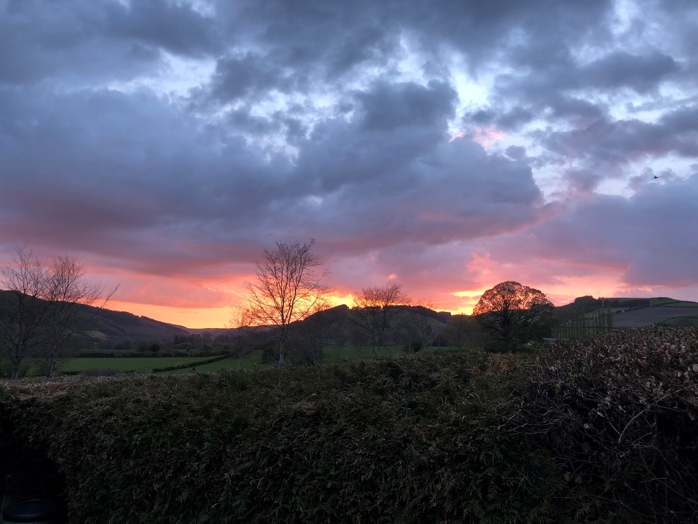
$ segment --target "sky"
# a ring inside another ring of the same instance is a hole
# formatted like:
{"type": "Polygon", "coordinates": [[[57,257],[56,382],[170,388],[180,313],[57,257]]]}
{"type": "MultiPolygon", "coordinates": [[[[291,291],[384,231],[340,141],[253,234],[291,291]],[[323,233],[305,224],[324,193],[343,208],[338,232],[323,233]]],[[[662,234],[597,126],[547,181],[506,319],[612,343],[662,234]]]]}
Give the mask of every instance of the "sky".
{"type": "Polygon", "coordinates": [[[28,245],[39,257],[70,255],[85,263],[88,278],[119,287],[108,307],[190,327],[224,327],[232,305],[245,301],[244,283],[253,278],[256,260],[278,240],[307,242],[314,238],[336,303],[348,303],[363,288],[396,280],[407,294],[438,309],[469,313],[483,291],[509,279],[542,290],[558,306],[581,296],[665,296],[698,301],[698,1],[588,0],[579,3],[559,0],[353,0],[181,0],[0,0],[0,263],[8,264],[17,245],[28,245]]]}

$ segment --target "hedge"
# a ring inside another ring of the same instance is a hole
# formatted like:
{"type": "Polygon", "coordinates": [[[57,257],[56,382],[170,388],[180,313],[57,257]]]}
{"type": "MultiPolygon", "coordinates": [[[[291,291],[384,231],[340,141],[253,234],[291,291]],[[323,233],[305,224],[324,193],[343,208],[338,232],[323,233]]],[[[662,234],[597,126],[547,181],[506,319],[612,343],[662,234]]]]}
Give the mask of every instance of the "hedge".
{"type": "Polygon", "coordinates": [[[211,357],[227,355],[231,355],[230,351],[172,351],[162,350],[157,352],[147,351],[146,352],[125,350],[112,352],[104,351],[89,351],[81,350],[75,358],[147,358],[170,357],[211,357]]]}
{"type": "MultiPolygon", "coordinates": [[[[213,522],[691,522],[694,518],[675,500],[657,501],[656,511],[639,514],[631,505],[638,499],[644,471],[638,465],[651,456],[638,447],[623,463],[620,456],[572,444],[562,434],[575,405],[574,387],[588,387],[591,393],[614,378],[602,368],[586,369],[592,380],[584,386],[573,373],[588,355],[578,347],[559,346],[536,357],[471,353],[440,356],[418,355],[369,363],[355,362],[332,366],[173,376],[129,376],[17,381],[0,388],[0,450],[10,453],[29,448],[46,455],[63,474],[72,522],[213,522]],[[610,482],[604,475],[614,464],[621,470],[620,482],[610,482]],[[547,400],[563,408],[546,418],[541,410],[547,400]],[[583,467],[592,461],[597,465],[591,472],[583,467]],[[553,397],[550,386],[562,396],[553,397]]],[[[684,454],[683,496],[694,499],[696,448],[684,454]]],[[[619,438],[600,425],[585,430],[596,437],[595,445],[608,447],[619,438]]],[[[680,357],[667,359],[667,374],[697,348],[689,346],[680,357]]],[[[680,420],[694,414],[685,406],[673,405],[680,420]]],[[[696,375],[689,374],[681,388],[696,388],[696,375]]],[[[604,408],[610,421],[619,416],[612,405],[604,408]]],[[[673,453],[670,441],[660,440],[668,453],[673,453]]],[[[577,435],[579,425],[571,424],[568,434],[577,435]]]]}
{"type": "Polygon", "coordinates": [[[158,368],[153,368],[152,372],[156,373],[176,370],[180,369],[193,368],[196,366],[201,366],[213,363],[227,359],[233,356],[227,352],[226,354],[212,358],[207,359],[184,364],[177,365],[158,368]]]}

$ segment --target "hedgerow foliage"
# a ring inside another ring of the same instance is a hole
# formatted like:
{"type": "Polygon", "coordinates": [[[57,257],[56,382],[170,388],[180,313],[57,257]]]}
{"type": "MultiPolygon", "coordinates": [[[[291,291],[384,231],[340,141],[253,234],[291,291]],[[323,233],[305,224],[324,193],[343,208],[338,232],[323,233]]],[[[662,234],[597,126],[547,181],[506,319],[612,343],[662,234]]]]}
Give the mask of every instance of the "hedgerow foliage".
{"type": "Polygon", "coordinates": [[[558,522],[693,522],[696,514],[697,348],[695,330],[652,330],[616,334],[540,352],[538,357],[473,353],[446,356],[420,355],[373,363],[357,362],[335,366],[177,376],[128,376],[17,382],[0,389],[1,448],[8,452],[24,443],[44,451],[64,473],[72,522],[558,522]]]}
{"type": "Polygon", "coordinates": [[[422,357],[311,368],[161,377],[157,376],[75,380],[18,387],[12,393],[19,403],[3,403],[19,438],[31,439],[35,446],[42,443],[65,474],[72,518],[76,522],[448,522],[543,522],[558,515],[552,501],[557,486],[564,484],[556,476],[550,459],[515,436],[497,431],[497,404],[518,385],[520,361],[511,355],[472,355],[452,357],[422,357]]]}
{"type": "Polygon", "coordinates": [[[698,330],[655,327],[615,333],[594,339],[578,341],[568,347],[556,346],[551,353],[555,358],[543,359],[529,372],[530,393],[518,402],[519,416],[506,428],[514,434],[526,432],[555,455],[559,466],[568,481],[580,485],[575,502],[581,521],[587,515],[608,514],[623,522],[694,522],[698,513],[698,330]]]}

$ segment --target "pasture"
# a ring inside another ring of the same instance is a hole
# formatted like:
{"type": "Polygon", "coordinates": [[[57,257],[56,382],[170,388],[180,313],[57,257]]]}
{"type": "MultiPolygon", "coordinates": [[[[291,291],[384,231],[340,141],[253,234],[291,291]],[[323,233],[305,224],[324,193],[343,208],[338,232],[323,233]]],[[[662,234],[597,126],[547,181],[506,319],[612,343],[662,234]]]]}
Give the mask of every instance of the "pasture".
{"type": "MultiPolygon", "coordinates": [[[[323,352],[322,365],[331,364],[336,364],[351,361],[371,361],[371,348],[363,348],[359,351],[354,346],[326,346],[323,352]]],[[[250,371],[250,370],[276,368],[279,363],[275,360],[263,363],[261,351],[255,351],[243,358],[240,369],[250,371]]],[[[238,357],[234,355],[230,358],[209,364],[196,366],[197,372],[207,373],[228,370],[238,370],[238,357]]],[[[379,358],[405,356],[404,350],[398,346],[380,348],[379,358]]],[[[457,351],[454,347],[428,347],[427,353],[439,353],[457,351]]],[[[189,369],[180,369],[163,372],[157,374],[179,375],[189,373],[189,369]]]]}
{"type": "Polygon", "coordinates": [[[79,357],[66,360],[59,365],[60,372],[82,371],[93,368],[106,368],[115,369],[119,371],[134,371],[142,373],[150,373],[153,368],[158,368],[188,364],[194,362],[201,361],[202,357],[166,357],[144,358],[131,358],[127,357],[115,358],[83,358],[79,357]]]}
{"type": "Polygon", "coordinates": [[[670,318],[687,317],[694,317],[698,316],[698,309],[694,307],[674,307],[672,303],[672,306],[666,305],[636,309],[614,315],[613,322],[613,328],[632,328],[641,327],[663,322],[670,318]]]}
{"type": "MultiPolygon", "coordinates": [[[[76,357],[60,360],[58,368],[59,373],[73,374],[92,369],[109,369],[122,372],[152,373],[154,369],[190,364],[208,359],[204,356],[184,357],[140,357],[133,351],[120,351],[124,356],[114,357],[76,357]]],[[[371,361],[371,348],[331,345],[324,348],[321,364],[335,364],[352,361],[371,361]]],[[[264,363],[261,351],[254,351],[242,358],[240,369],[247,371],[276,368],[278,361],[274,359],[264,363]]],[[[237,355],[231,354],[229,358],[206,364],[195,366],[198,373],[210,373],[219,371],[238,370],[239,363],[237,355]]],[[[45,365],[44,361],[36,359],[27,359],[21,369],[20,376],[27,377],[40,376],[45,365]]],[[[402,346],[380,347],[379,358],[398,357],[406,354],[402,346]]],[[[439,347],[429,346],[425,352],[441,354],[458,351],[455,347],[439,347]]],[[[164,375],[179,375],[189,373],[191,368],[155,372],[164,375]]],[[[104,350],[112,354],[115,350],[104,350]]],[[[4,368],[0,367],[0,377],[4,368]]],[[[96,349],[89,352],[95,353],[96,349]]]]}

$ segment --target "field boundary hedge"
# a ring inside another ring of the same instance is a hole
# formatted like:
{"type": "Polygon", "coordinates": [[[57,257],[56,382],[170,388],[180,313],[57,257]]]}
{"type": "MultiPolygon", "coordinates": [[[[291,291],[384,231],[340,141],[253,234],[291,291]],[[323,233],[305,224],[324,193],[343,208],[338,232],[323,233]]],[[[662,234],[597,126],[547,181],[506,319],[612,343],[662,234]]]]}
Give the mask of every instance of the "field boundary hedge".
{"type": "Polygon", "coordinates": [[[79,352],[77,356],[72,358],[166,358],[179,357],[183,358],[190,357],[211,357],[227,355],[231,355],[230,351],[217,351],[213,352],[193,351],[162,351],[154,352],[150,351],[146,352],[125,351],[119,351],[109,352],[85,351],[79,352]]]}
{"type": "Polygon", "coordinates": [[[227,354],[213,358],[179,365],[158,368],[153,368],[152,372],[156,373],[181,369],[192,368],[196,366],[201,366],[213,363],[227,359],[232,358],[232,354],[227,354]]]}

